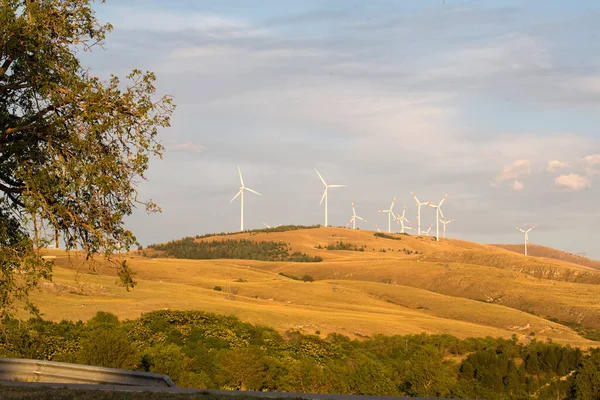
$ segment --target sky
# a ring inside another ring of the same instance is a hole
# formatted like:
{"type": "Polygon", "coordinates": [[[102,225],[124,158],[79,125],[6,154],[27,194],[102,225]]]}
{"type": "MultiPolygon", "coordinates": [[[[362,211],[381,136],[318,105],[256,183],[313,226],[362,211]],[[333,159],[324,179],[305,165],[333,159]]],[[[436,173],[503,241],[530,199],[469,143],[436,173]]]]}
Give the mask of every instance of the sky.
{"type": "MultiPolygon", "coordinates": [[[[329,189],[329,223],[345,226],[352,215],[351,202],[368,222],[356,225],[362,229],[386,228],[387,216],[376,211],[387,208],[396,196],[395,212],[406,206],[406,216],[416,227],[416,207],[411,191],[422,201],[439,202],[447,192],[448,196],[442,207],[445,217],[457,219],[447,227],[449,237],[484,243],[523,243],[523,235],[514,228],[537,225],[530,235],[530,242],[600,259],[598,240],[600,175],[600,1],[484,1],[319,0],[293,1],[271,0],[187,0],[175,1],[110,0],[95,5],[99,19],[115,26],[103,48],[81,56],[94,74],[106,79],[111,73],[124,77],[133,67],[157,73],[157,93],[172,95],[177,106],[170,127],[159,134],[166,151],[162,159],[152,159],[146,181],[139,186],[141,197],[159,203],[163,213],[148,215],[140,209],[126,221],[143,245],[207,233],[239,230],[240,202],[229,202],[239,189],[238,164],[246,185],[264,195],[245,194],[245,229],[263,228],[263,224],[324,224],[324,208],[319,206],[323,188],[314,168],[331,184],[346,184],[345,188],[329,189]]],[[[435,225],[435,209],[422,208],[422,226],[435,225]]]]}

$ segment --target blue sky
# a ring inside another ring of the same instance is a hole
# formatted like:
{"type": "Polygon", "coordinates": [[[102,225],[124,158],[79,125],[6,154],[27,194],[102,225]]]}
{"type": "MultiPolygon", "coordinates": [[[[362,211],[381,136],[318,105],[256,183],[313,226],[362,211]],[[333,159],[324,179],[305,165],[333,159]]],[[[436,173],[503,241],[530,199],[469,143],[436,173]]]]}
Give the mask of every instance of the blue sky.
{"type": "MultiPolygon", "coordinates": [[[[407,205],[407,216],[415,226],[416,207],[409,190],[415,191],[420,200],[437,202],[448,192],[444,214],[457,220],[447,227],[449,236],[486,243],[520,243],[523,237],[514,227],[536,225],[529,241],[600,259],[596,236],[600,217],[597,207],[600,179],[600,3],[591,1],[359,1],[355,0],[265,1],[221,0],[209,1],[125,1],[97,4],[98,16],[116,27],[103,49],[83,56],[97,76],[124,75],[132,68],[150,69],[158,74],[158,92],[173,95],[177,108],[170,128],[160,134],[167,151],[162,160],[154,160],[140,194],[157,202],[164,209],[161,215],[134,214],[128,223],[144,245],[207,232],[233,231],[239,228],[239,204],[229,202],[239,187],[236,165],[240,165],[246,184],[265,196],[246,195],[245,227],[260,228],[263,221],[269,224],[323,224],[324,210],[319,207],[322,186],[314,170],[315,166],[329,182],[349,185],[330,192],[330,224],[345,225],[352,215],[351,202],[368,223],[359,227],[373,229],[386,224],[386,217],[376,212],[397,196],[396,211],[407,205]]],[[[422,225],[435,223],[434,209],[423,209],[422,225]]]]}

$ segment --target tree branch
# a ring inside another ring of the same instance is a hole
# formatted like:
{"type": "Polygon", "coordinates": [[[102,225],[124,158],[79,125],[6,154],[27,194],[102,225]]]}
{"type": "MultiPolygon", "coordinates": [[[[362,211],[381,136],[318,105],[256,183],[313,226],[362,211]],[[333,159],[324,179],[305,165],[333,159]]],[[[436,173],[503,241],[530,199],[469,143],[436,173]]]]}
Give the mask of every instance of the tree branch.
{"type": "Polygon", "coordinates": [[[6,193],[21,193],[23,192],[25,188],[23,187],[19,187],[15,188],[7,186],[2,183],[0,183],[0,190],[6,193]]]}
{"type": "Polygon", "coordinates": [[[6,73],[13,61],[10,57],[6,59],[3,64],[0,68],[0,79],[2,79],[6,73]]]}
{"type": "Polygon", "coordinates": [[[30,85],[26,84],[19,84],[16,83],[12,84],[0,85],[0,93],[10,90],[17,90],[26,88],[30,85]]]}

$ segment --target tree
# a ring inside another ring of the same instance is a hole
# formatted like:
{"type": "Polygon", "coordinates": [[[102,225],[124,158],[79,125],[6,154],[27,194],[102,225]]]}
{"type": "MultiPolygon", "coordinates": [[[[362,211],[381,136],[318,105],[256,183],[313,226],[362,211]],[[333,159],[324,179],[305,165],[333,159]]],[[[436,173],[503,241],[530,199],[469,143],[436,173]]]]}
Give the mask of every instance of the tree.
{"type": "MultiPolygon", "coordinates": [[[[144,178],[150,156],[162,156],[163,149],[156,137],[161,127],[168,127],[174,107],[169,96],[155,98],[154,73],[133,70],[125,82],[113,75],[106,81],[100,80],[82,66],[77,54],[101,46],[112,25],[99,23],[89,0],[0,0],[0,316],[5,316],[21,301],[26,301],[30,290],[42,279],[50,275],[52,264],[42,260],[37,250],[51,240],[57,242],[60,235],[67,249],[82,248],[88,258],[102,252],[110,261],[117,250],[129,249],[136,241],[135,236],[124,225],[123,218],[131,213],[136,206],[144,206],[148,212],[159,211],[154,202],[138,200],[137,182],[144,178]]],[[[128,289],[134,285],[128,265],[115,262],[120,277],[128,289]]],[[[27,302],[29,310],[35,309],[27,302]]]]}

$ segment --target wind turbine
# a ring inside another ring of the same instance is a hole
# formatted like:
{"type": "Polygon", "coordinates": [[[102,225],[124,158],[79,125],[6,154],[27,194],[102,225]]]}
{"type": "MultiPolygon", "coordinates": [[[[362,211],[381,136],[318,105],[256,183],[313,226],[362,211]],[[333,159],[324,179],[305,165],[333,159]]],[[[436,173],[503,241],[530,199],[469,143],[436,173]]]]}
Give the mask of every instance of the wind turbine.
{"type": "Polygon", "coordinates": [[[378,232],[381,232],[381,229],[380,228],[376,223],[375,226],[378,232]]]}
{"type": "Polygon", "coordinates": [[[455,220],[454,218],[450,220],[447,221],[443,216],[440,220],[441,223],[442,221],[443,227],[443,237],[445,240],[446,236],[446,225],[454,221],[455,220]]]}
{"type": "Polygon", "coordinates": [[[395,221],[401,225],[401,229],[400,233],[405,233],[405,229],[414,229],[411,225],[409,220],[405,218],[406,206],[404,206],[403,210],[402,215],[397,216],[395,219],[395,221]],[[404,224],[405,220],[409,225],[411,227],[407,228],[406,228],[404,224]]]}
{"type": "Polygon", "coordinates": [[[347,186],[345,185],[327,185],[325,181],[319,172],[315,169],[324,186],[324,190],[322,198],[320,204],[321,205],[325,199],[325,227],[329,226],[328,225],[328,188],[343,187],[347,186]]]}
{"type": "Polygon", "coordinates": [[[442,213],[441,206],[447,197],[447,193],[443,198],[438,205],[435,205],[431,203],[431,202],[427,204],[429,206],[436,209],[436,241],[439,241],[439,217],[440,213],[443,219],[444,218],[443,211],[442,213]]]}
{"type": "Polygon", "coordinates": [[[388,213],[388,233],[391,233],[391,223],[392,217],[394,217],[394,221],[396,217],[393,212],[393,207],[395,203],[396,199],[396,197],[394,197],[392,202],[390,208],[386,210],[378,210],[378,212],[383,213],[388,213]]]}
{"type": "Polygon", "coordinates": [[[524,233],[525,244],[524,251],[525,256],[527,256],[528,255],[527,250],[527,245],[529,244],[528,233],[537,225],[533,225],[532,227],[527,230],[524,230],[518,227],[515,228],[517,229],[523,233],[524,233]]]}
{"type": "Polygon", "coordinates": [[[424,236],[428,236],[430,231],[431,230],[433,225],[429,225],[431,226],[426,230],[428,231],[425,231],[424,236]]]}
{"type": "Polygon", "coordinates": [[[413,192],[411,190],[411,194],[414,198],[416,202],[417,206],[417,225],[418,223],[417,234],[420,235],[421,235],[421,230],[420,225],[421,220],[420,219],[421,213],[420,213],[422,204],[423,205],[427,205],[426,206],[430,204],[430,202],[420,202],[413,192]]]}
{"type": "Polygon", "coordinates": [[[367,222],[367,220],[362,218],[362,217],[356,215],[354,204],[352,201],[352,207],[353,215],[351,219],[346,226],[350,225],[351,222],[352,224],[352,229],[356,229],[355,223],[356,225],[356,219],[358,219],[364,222],[367,222]]]}
{"type": "Polygon", "coordinates": [[[241,202],[241,222],[240,231],[244,232],[244,191],[246,190],[248,191],[256,194],[261,196],[263,195],[259,193],[252,189],[245,187],[243,180],[241,171],[239,166],[238,165],[238,170],[241,184],[240,188],[238,192],[230,202],[230,203],[233,202],[239,195],[241,202]]]}
{"type": "Polygon", "coordinates": [[[275,228],[276,228],[282,225],[279,225],[281,224],[276,225],[273,227],[272,227],[264,222],[261,223],[268,229],[275,228]]]}

